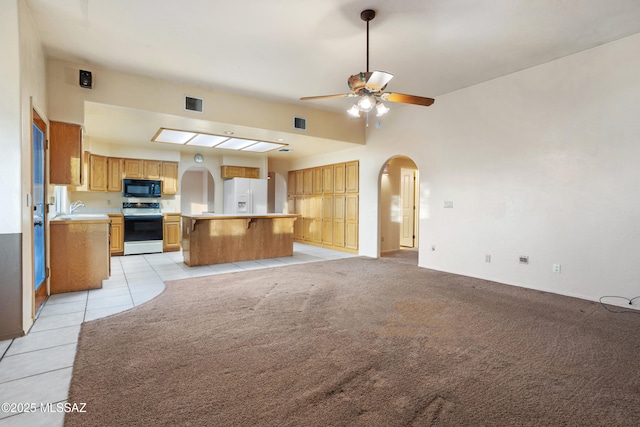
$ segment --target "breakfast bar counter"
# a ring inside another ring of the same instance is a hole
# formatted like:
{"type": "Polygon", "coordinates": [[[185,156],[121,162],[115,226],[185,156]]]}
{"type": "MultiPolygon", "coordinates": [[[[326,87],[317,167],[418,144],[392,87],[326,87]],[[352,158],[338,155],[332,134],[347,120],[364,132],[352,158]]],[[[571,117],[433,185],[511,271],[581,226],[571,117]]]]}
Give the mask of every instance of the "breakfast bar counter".
{"type": "Polygon", "coordinates": [[[255,214],[235,215],[203,213],[198,215],[182,215],[182,247],[184,262],[189,266],[196,266],[290,256],[293,256],[293,222],[300,216],[293,214],[255,214]]]}

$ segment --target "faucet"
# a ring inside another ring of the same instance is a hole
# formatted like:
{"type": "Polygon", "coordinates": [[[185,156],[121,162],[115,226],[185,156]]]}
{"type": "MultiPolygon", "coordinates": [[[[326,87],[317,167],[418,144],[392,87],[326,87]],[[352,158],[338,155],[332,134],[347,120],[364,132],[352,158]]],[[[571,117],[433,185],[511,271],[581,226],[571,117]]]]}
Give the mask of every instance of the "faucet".
{"type": "Polygon", "coordinates": [[[70,210],[69,215],[73,214],[76,209],[80,207],[84,207],[85,205],[82,201],[78,200],[77,200],[70,205],[70,210]]]}

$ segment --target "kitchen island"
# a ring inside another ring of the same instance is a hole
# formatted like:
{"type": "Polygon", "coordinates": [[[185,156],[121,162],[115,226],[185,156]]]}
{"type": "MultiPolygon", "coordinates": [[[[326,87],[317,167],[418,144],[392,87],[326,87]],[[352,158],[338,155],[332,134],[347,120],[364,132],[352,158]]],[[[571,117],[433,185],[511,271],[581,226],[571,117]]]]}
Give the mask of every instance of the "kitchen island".
{"type": "Polygon", "coordinates": [[[182,215],[182,247],[184,262],[189,266],[196,266],[290,256],[293,256],[293,222],[300,216],[293,214],[252,214],[236,215],[204,213],[197,215],[182,215]]]}

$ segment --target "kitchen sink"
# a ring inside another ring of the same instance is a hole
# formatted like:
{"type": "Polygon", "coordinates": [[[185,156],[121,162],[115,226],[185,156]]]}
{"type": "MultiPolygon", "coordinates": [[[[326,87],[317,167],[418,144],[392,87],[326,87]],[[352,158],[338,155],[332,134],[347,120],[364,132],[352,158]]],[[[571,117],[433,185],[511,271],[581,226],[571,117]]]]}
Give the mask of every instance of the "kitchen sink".
{"type": "Polygon", "coordinates": [[[62,215],[55,218],[53,219],[64,220],[99,220],[108,219],[108,216],[105,214],[65,214],[67,215],[62,215]]]}

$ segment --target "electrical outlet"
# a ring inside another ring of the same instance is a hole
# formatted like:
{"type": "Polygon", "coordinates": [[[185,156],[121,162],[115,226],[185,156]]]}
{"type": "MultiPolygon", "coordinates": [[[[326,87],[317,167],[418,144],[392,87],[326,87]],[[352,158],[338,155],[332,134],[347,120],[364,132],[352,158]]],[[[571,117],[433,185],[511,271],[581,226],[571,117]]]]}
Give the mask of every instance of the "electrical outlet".
{"type": "Polygon", "coordinates": [[[553,264],[552,267],[552,271],[555,273],[560,274],[561,272],[561,264],[553,264]]]}
{"type": "Polygon", "coordinates": [[[453,208],[453,201],[444,201],[444,208],[453,208]]]}
{"type": "Polygon", "coordinates": [[[486,254],[485,257],[485,261],[486,263],[490,263],[491,261],[491,256],[490,254],[486,254]]]}

